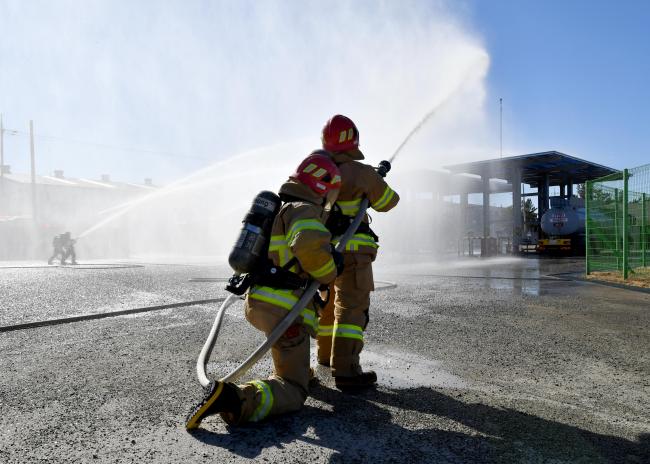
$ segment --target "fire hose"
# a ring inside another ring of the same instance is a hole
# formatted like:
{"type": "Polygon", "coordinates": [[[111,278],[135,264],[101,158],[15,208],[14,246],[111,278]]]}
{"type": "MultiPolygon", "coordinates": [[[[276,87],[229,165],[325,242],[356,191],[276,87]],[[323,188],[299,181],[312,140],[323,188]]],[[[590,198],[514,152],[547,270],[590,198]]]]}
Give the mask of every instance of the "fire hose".
{"type": "MultiPolygon", "coordinates": [[[[320,284],[315,281],[310,283],[300,299],[262,344],[238,367],[221,379],[221,381],[234,381],[240,377],[261,358],[280,337],[293,322],[315,294],[320,284]]],[[[205,373],[207,363],[219,332],[225,311],[235,301],[236,295],[230,295],[223,303],[219,310],[207,339],[197,360],[196,369],[199,381],[203,387],[208,387],[210,382],[205,373]]],[[[408,134],[391,156],[388,161],[381,161],[376,171],[383,177],[390,171],[392,163],[404,147],[423,126],[436,115],[439,110],[455,95],[455,90],[446,98],[434,106],[418,123],[408,134]]],[[[365,197],[361,203],[359,211],[336,246],[337,252],[342,252],[350,238],[354,235],[363,218],[368,207],[368,201],[365,197]]],[[[462,88],[462,82],[458,89],[462,88]]]]}
{"type": "MultiPolygon", "coordinates": [[[[246,360],[236,368],[221,379],[222,383],[235,381],[241,377],[266,354],[268,350],[272,347],[291,325],[313,298],[321,284],[317,280],[312,280],[299,300],[268,336],[246,360]]],[[[226,309],[238,298],[232,293],[222,304],[216,316],[210,332],[197,360],[196,371],[199,382],[204,387],[208,387],[210,382],[206,374],[207,364],[219,333],[226,309]]],[[[339,240],[335,248],[337,252],[343,252],[347,243],[356,232],[364,217],[369,204],[368,198],[363,198],[359,210],[355,217],[339,240]]],[[[378,173],[384,177],[390,169],[390,163],[382,161],[377,169],[378,173]]]]}

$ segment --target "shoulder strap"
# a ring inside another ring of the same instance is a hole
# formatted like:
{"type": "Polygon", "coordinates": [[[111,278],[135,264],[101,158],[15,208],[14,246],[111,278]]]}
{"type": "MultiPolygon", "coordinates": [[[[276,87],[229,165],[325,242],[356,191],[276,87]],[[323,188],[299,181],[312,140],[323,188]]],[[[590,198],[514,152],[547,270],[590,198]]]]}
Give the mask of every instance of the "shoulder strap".
{"type": "Polygon", "coordinates": [[[280,268],[283,270],[288,270],[298,262],[297,258],[294,256],[284,265],[280,268]]]}

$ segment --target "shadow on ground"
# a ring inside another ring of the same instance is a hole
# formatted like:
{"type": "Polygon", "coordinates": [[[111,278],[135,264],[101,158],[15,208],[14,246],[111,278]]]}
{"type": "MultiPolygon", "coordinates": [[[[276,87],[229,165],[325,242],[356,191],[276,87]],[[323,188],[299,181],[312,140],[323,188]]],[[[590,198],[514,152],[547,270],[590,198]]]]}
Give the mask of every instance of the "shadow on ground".
{"type": "MultiPolygon", "coordinates": [[[[229,434],[220,434],[202,430],[195,433],[197,439],[207,444],[220,447],[244,458],[256,458],[264,449],[273,448],[275,453],[284,454],[284,444],[299,441],[332,451],[331,463],[395,462],[536,462],[643,463],[650,462],[650,435],[644,434],[636,441],[597,433],[514,410],[464,402],[435,390],[425,387],[402,390],[383,390],[369,391],[356,395],[347,395],[319,385],[312,389],[311,396],[331,406],[333,411],[307,406],[299,413],[269,420],[264,423],[229,429],[229,434]],[[436,424],[444,423],[447,430],[437,429],[436,424]]],[[[289,456],[278,456],[283,462],[296,461],[309,462],[311,454],[309,445],[292,449],[289,456]]]]}

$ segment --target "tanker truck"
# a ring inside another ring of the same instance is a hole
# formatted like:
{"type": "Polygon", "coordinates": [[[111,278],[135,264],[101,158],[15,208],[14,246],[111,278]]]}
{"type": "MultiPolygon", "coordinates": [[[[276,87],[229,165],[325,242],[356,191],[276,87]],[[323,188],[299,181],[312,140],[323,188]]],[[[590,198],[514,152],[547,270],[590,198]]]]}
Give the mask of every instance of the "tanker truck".
{"type": "Polygon", "coordinates": [[[549,252],[558,251],[563,252],[584,253],[585,235],[585,216],[584,199],[574,196],[568,199],[561,197],[550,197],[550,209],[543,214],[540,220],[541,229],[545,233],[547,237],[539,239],[537,248],[539,252],[549,252]]]}

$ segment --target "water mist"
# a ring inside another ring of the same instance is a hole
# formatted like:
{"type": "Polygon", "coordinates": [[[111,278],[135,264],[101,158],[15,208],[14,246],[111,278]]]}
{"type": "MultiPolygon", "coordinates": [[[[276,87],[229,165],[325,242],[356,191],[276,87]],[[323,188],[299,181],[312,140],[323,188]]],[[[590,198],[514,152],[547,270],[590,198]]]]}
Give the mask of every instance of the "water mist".
{"type": "MultiPolygon", "coordinates": [[[[387,2],[300,2],[258,2],[218,3],[205,6],[168,3],[153,12],[141,5],[133,6],[138,14],[126,14],[120,6],[114,10],[107,4],[80,12],[88,19],[82,28],[54,10],[49,22],[69,31],[60,47],[79,51],[69,57],[61,51],[60,60],[80,58],[93,62],[95,52],[91,35],[94,23],[106,22],[106,15],[118,15],[123,36],[108,35],[101,51],[102,66],[112,68],[114,79],[94,82],[92,91],[110,96],[111,106],[94,100],[82,124],[95,124],[92,133],[101,141],[100,126],[112,127],[111,137],[118,137],[122,123],[137,129],[140,144],[146,136],[149,148],[158,138],[166,143],[165,151],[213,156],[219,161],[191,173],[185,158],[166,158],[155,165],[150,157],[119,153],[99,159],[72,151],[57,154],[80,169],[103,165],[102,169],[138,179],[148,175],[179,179],[139,198],[108,206],[95,213],[66,219],[74,235],[80,235],[78,255],[88,258],[139,258],[152,255],[190,259],[223,259],[235,239],[240,222],[253,196],[262,189],[277,190],[303,157],[320,145],[320,130],[327,119],[337,112],[351,117],[360,129],[362,149],[370,165],[389,158],[397,162],[389,180],[404,200],[397,210],[373,224],[387,250],[403,239],[403,225],[407,223],[424,235],[429,223],[440,220],[445,211],[409,208],[419,194],[398,174],[437,168],[449,162],[491,153],[483,105],[485,95],[484,82],[489,62],[486,51],[459,14],[443,3],[415,2],[387,2]],[[134,18],[146,10],[151,19],[145,30],[134,18]],[[166,44],[163,53],[151,44],[166,44]],[[142,68],[132,72],[135,62],[142,68]]],[[[57,96],[62,102],[94,98],[84,84],[69,93],[63,74],[49,77],[62,90],[57,96]]],[[[44,34],[54,26],[42,23],[44,34]]]]}

